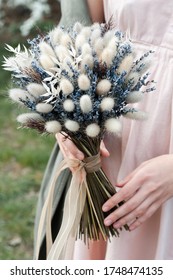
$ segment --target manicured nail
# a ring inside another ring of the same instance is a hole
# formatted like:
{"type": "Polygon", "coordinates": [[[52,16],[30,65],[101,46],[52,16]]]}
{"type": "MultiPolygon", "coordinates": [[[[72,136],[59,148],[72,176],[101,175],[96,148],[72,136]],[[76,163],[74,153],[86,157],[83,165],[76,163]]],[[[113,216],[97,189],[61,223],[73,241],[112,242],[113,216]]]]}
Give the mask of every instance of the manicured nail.
{"type": "Polygon", "coordinates": [[[107,206],[106,205],[102,207],[102,209],[105,213],[106,212],[109,210],[107,206]]]}
{"type": "Polygon", "coordinates": [[[133,231],[136,227],[132,225],[129,227],[130,232],[131,231],[133,231]]]}
{"type": "Polygon", "coordinates": [[[108,219],[107,218],[104,222],[104,223],[106,226],[110,226],[112,224],[112,220],[108,219]]]}
{"type": "Polygon", "coordinates": [[[114,222],[113,227],[117,229],[121,227],[121,224],[119,223],[115,223],[114,222]]]}

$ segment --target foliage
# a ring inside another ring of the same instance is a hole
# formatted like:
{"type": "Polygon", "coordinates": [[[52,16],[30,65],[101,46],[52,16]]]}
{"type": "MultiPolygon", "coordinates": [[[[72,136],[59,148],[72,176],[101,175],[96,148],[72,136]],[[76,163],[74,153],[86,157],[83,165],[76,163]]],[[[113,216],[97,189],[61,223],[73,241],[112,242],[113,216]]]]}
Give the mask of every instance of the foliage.
{"type": "Polygon", "coordinates": [[[39,0],[41,1],[28,0],[24,1],[20,0],[0,0],[0,27],[6,28],[7,25],[10,29],[10,26],[15,32],[15,30],[19,31],[22,36],[29,36],[34,28],[39,25],[39,23],[44,21],[45,19],[48,20],[48,19],[55,22],[54,23],[59,21],[60,13],[60,8],[58,4],[58,0],[57,1],[49,0],[39,0]],[[11,19],[13,19],[13,24],[11,24],[11,19]]]}
{"type": "MultiPolygon", "coordinates": [[[[7,99],[7,92],[10,86],[10,78],[7,72],[0,69],[0,76],[0,145],[1,149],[0,158],[0,226],[0,259],[32,259],[33,251],[33,235],[35,211],[40,186],[44,170],[53,145],[55,141],[53,137],[36,137],[36,133],[30,131],[22,130],[19,132],[17,129],[16,116],[17,118],[18,107],[13,105],[11,101],[7,99]]],[[[4,36],[1,34],[0,59],[0,65],[2,65],[3,56],[8,54],[3,43],[9,33],[4,32],[4,36]]],[[[9,43],[14,46],[20,41],[22,41],[21,37],[12,36],[9,43]]]]}

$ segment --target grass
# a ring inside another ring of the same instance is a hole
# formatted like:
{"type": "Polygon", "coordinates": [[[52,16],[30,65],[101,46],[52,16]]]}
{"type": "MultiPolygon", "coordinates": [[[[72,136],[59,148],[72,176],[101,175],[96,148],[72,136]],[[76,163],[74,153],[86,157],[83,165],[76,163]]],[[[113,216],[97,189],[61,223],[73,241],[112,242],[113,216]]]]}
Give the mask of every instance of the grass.
{"type": "MultiPolygon", "coordinates": [[[[55,142],[53,137],[40,136],[36,132],[24,129],[18,129],[16,118],[20,111],[20,109],[8,99],[8,94],[7,94],[10,83],[10,77],[9,73],[0,68],[0,260],[10,260],[32,259],[33,253],[33,238],[34,222],[37,200],[41,182],[44,170],[52,148],[55,142]]],[[[7,55],[4,45],[1,42],[0,51],[0,65],[2,65],[3,55],[7,55]]],[[[13,36],[13,41],[6,42],[14,46],[17,44],[17,40],[21,41],[20,37],[13,36]]]]}

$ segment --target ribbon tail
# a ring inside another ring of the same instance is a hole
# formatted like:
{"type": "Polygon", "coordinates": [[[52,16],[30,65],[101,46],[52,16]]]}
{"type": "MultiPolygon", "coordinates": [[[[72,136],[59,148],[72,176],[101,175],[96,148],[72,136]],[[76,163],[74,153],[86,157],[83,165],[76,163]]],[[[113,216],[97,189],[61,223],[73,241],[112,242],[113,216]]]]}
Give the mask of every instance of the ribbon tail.
{"type": "Polygon", "coordinates": [[[68,167],[66,161],[62,161],[50,185],[46,200],[45,201],[42,211],[39,224],[37,236],[36,255],[36,259],[40,258],[39,257],[39,251],[42,239],[44,225],[45,225],[46,222],[46,243],[47,253],[49,252],[52,245],[51,223],[52,213],[53,196],[56,184],[56,181],[59,175],[62,171],[68,167]]]}
{"type": "Polygon", "coordinates": [[[65,260],[73,259],[74,249],[75,245],[75,241],[76,241],[79,228],[80,220],[81,220],[81,216],[83,212],[86,200],[86,186],[83,182],[82,186],[80,186],[80,196],[78,202],[78,210],[76,211],[79,211],[80,215],[77,216],[73,225],[70,236],[69,237],[66,245],[64,249],[63,255],[62,255],[65,260]]]}
{"type": "MultiPolygon", "coordinates": [[[[64,259],[72,259],[73,255],[74,246],[77,234],[78,226],[80,222],[81,216],[83,211],[86,198],[86,187],[81,178],[81,171],[79,170],[73,174],[72,180],[68,191],[65,199],[63,219],[62,220],[62,224],[60,230],[50,251],[48,255],[48,260],[55,259],[59,260],[64,259]]],[[[86,177],[86,175],[85,171],[83,171],[85,173],[84,177],[86,177]]]]}

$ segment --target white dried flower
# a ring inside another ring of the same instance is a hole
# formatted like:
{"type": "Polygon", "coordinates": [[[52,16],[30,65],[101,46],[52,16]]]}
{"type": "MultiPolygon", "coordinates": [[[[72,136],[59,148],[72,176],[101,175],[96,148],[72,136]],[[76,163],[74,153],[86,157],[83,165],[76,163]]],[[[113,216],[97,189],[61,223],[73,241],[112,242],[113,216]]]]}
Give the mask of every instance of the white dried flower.
{"type": "Polygon", "coordinates": [[[116,37],[112,37],[114,38],[110,38],[112,39],[108,42],[107,47],[111,49],[114,53],[115,57],[117,53],[117,47],[118,45],[116,37]]]}
{"type": "Polygon", "coordinates": [[[79,129],[79,125],[76,121],[70,120],[66,120],[65,122],[65,126],[69,131],[74,132],[78,131],[79,129]]]}
{"type": "Polygon", "coordinates": [[[72,84],[68,79],[64,78],[65,79],[62,79],[60,83],[60,87],[64,94],[67,95],[71,94],[74,90],[74,88],[72,84]]]}
{"type": "Polygon", "coordinates": [[[70,57],[72,56],[66,56],[63,61],[63,64],[70,64],[68,63],[72,64],[74,62],[72,58],[70,57]]]}
{"type": "Polygon", "coordinates": [[[99,39],[101,36],[101,32],[100,28],[96,28],[96,30],[95,28],[91,34],[90,38],[91,42],[91,43],[93,46],[97,39],[99,39]]]}
{"type": "Polygon", "coordinates": [[[80,33],[82,35],[85,37],[89,38],[91,33],[91,28],[87,26],[85,27],[83,27],[80,33]]]}
{"type": "Polygon", "coordinates": [[[114,99],[110,97],[107,97],[103,98],[100,105],[101,111],[111,111],[113,109],[115,102],[114,104],[114,99]]]}
{"type": "Polygon", "coordinates": [[[122,115],[125,117],[133,120],[142,120],[140,121],[145,120],[148,118],[148,114],[146,112],[138,110],[139,111],[128,112],[122,115]]]}
{"type": "Polygon", "coordinates": [[[133,82],[133,86],[134,86],[138,83],[140,76],[141,75],[137,72],[130,72],[128,76],[127,75],[127,80],[132,80],[133,82]]]}
{"type": "Polygon", "coordinates": [[[60,43],[61,44],[66,47],[68,47],[71,43],[72,45],[72,41],[69,35],[67,33],[65,34],[64,34],[61,36],[60,43]]]}
{"type": "Polygon", "coordinates": [[[114,60],[115,55],[114,51],[112,49],[107,47],[108,48],[105,48],[101,54],[101,59],[102,63],[104,63],[109,67],[113,62],[113,58],[114,60]]]}
{"type": "Polygon", "coordinates": [[[73,101],[70,99],[68,99],[64,101],[63,105],[64,109],[68,112],[70,112],[74,111],[75,106],[73,101]]]}
{"type": "Polygon", "coordinates": [[[81,64],[81,70],[85,72],[85,67],[86,65],[90,68],[92,69],[94,64],[93,57],[92,55],[87,54],[87,55],[83,57],[81,64]]]}
{"type": "Polygon", "coordinates": [[[81,45],[82,51],[82,55],[84,56],[88,54],[91,55],[92,54],[92,50],[89,44],[90,43],[85,43],[82,47],[81,45]]]}
{"type": "Polygon", "coordinates": [[[5,70],[17,72],[22,69],[31,68],[31,66],[33,59],[33,54],[31,54],[31,52],[27,50],[25,46],[24,45],[24,50],[25,51],[21,52],[21,48],[20,45],[15,49],[10,46],[7,44],[5,45],[7,46],[6,48],[7,50],[15,54],[16,55],[8,58],[4,57],[4,60],[3,67],[5,70]]]}
{"type": "Polygon", "coordinates": [[[80,74],[82,75],[79,75],[78,81],[78,85],[81,90],[85,91],[89,89],[90,87],[90,81],[87,75],[83,74],[80,74]]]}
{"type": "Polygon", "coordinates": [[[98,95],[104,95],[108,93],[111,87],[111,83],[110,81],[106,79],[103,79],[99,81],[97,85],[96,91],[98,95]]]}
{"type": "Polygon", "coordinates": [[[98,136],[100,132],[100,126],[99,128],[98,124],[94,123],[93,124],[89,124],[86,128],[86,133],[89,137],[93,138],[98,136]]]}
{"type": "Polygon", "coordinates": [[[108,133],[109,132],[115,134],[117,134],[119,136],[121,135],[122,127],[121,123],[118,119],[114,118],[111,118],[107,119],[105,123],[105,127],[108,133]]]}
{"type": "Polygon", "coordinates": [[[58,27],[57,27],[49,33],[50,39],[53,46],[54,46],[60,43],[60,41],[61,37],[64,33],[62,29],[58,27]]]}
{"type": "Polygon", "coordinates": [[[23,104],[21,100],[19,99],[25,100],[27,99],[28,93],[28,92],[23,90],[19,88],[12,88],[14,89],[10,89],[9,92],[9,96],[12,100],[21,104],[23,104]]]}
{"type": "Polygon", "coordinates": [[[104,40],[104,44],[105,46],[109,44],[107,43],[109,43],[111,39],[115,37],[114,32],[113,30],[111,30],[107,31],[104,35],[103,40],[104,40]]]}
{"type": "Polygon", "coordinates": [[[17,118],[17,121],[20,122],[18,123],[27,124],[27,122],[31,120],[40,121],[44,121],[44,119],[39,115],[41,114],[35,113],[22,113],[24,114],[20,114],[17,118]]]}
{"type": "Polygon", "coordinates": [[[80,99],[80,106],[83,113],[89,113],[92,109],[92,102],[90,96],[86,94],[87,95],[83,95],[80,99]]]}
{"type": "Polygon", "coordinates": [[[61,126],[60,122],[56,121],[57,120],[54,120],[46,122],[45,127],[46,131],[49,133],[55,134],[61,131],[61,126]]]}
{"type": "Polygon", "coordinates": [[[83,31],[83,26],[80,22],[76,22],[73,27],[73,30],[77,33],[79,33],[82,29],[83,31]]]}
{"type": "Polygon", "coordinates": [[[28,84],[26,88],[27,88],[27,90],[30,94],[36,98],[37,98],[41,95],[47,92],[46,91],[46,90],[43,85],[36,83],[32,83],[28,84]]]}
{"type": "Polygon", "coordinates": [[[134,91],[132,92],[131,92],[127,95],[126,100],[127,103],[135,103],[141,101],[144,95],[141,91],[134,91]]]}
{"type": "Polygon", "coordinates": [[[55,54],[51,46],[47,43],[43,41],[39,44],[39,47],[42,55],[43,54],[50,56],[55,56],[55,54]]]}
{"type": "Polygon", "coordinates": [[[74,72],[70,69],[69,64],[73,65],[71,64],[73,64],[73,60],[72,59],[70,56],[66,56],[68,57],[65,57],[61,65],[62,70],[66,70],[67,71],[69,76],[72,77],[73,73],[74,72]]]}
{"type": "Polygon", "coordinates": [[[100,28],[100,24],[97,22],[96,22],[92,24],[92,30],[99,29],[100,28]]]}
{"type": "Polygon", "coordinates": [[[60,62],[64,62],[62,61],[69,55],[66,47],[61,45],[55,47],[55,52],[60,62]]]}
{"type": "Polygon", "coordinates": [[[104,46],[103,38],[99,38],[95,41],[94,46],[94,48],[97,55],[98,56],[100,56],[101,52],[102,53],[104,46]]]}
{"type": "Polygon", "coordinates": [[[42,113],[48,113],[52,111],[53,109],[53,108],[51,104],[43,103],[38,103],[36,106],[36,111],[42,113]]]}
{"type": "Polygon", "coordinates": [[[46,70],[48,71],[52,71],[50,70],[55,66],[53,61],[48,55],[44,54],[40,55],[40,58],[39,58],[41,66],[46,70]]]}
{"type": "Polygon", "coordinates": [[[145,65],[141,68],[140,73],[140,75],[144,74],[147,70],[148,72],[148,70],[151,65],[151,56],[150,58],[148,57],[147,57],[141,62],[145,65]]]}
{"type": "Polygon", "coordinates": [[[77,51],[79,48],[81,48],[81,46],[87,42],[87,37],[83,36],[85,35],[78,34],[80,35],[77,35],[75,43],[75,47],[77,51]]]}
{"type": "Polygon", "coordinates": [[[123,73],[121,72],[126,71],[127,75],[128,74],[133,65],[133,58],[132,54],[130,54],[126,56],[125,57],[121,62],[117,70],[119,73],[123,73]]]}

